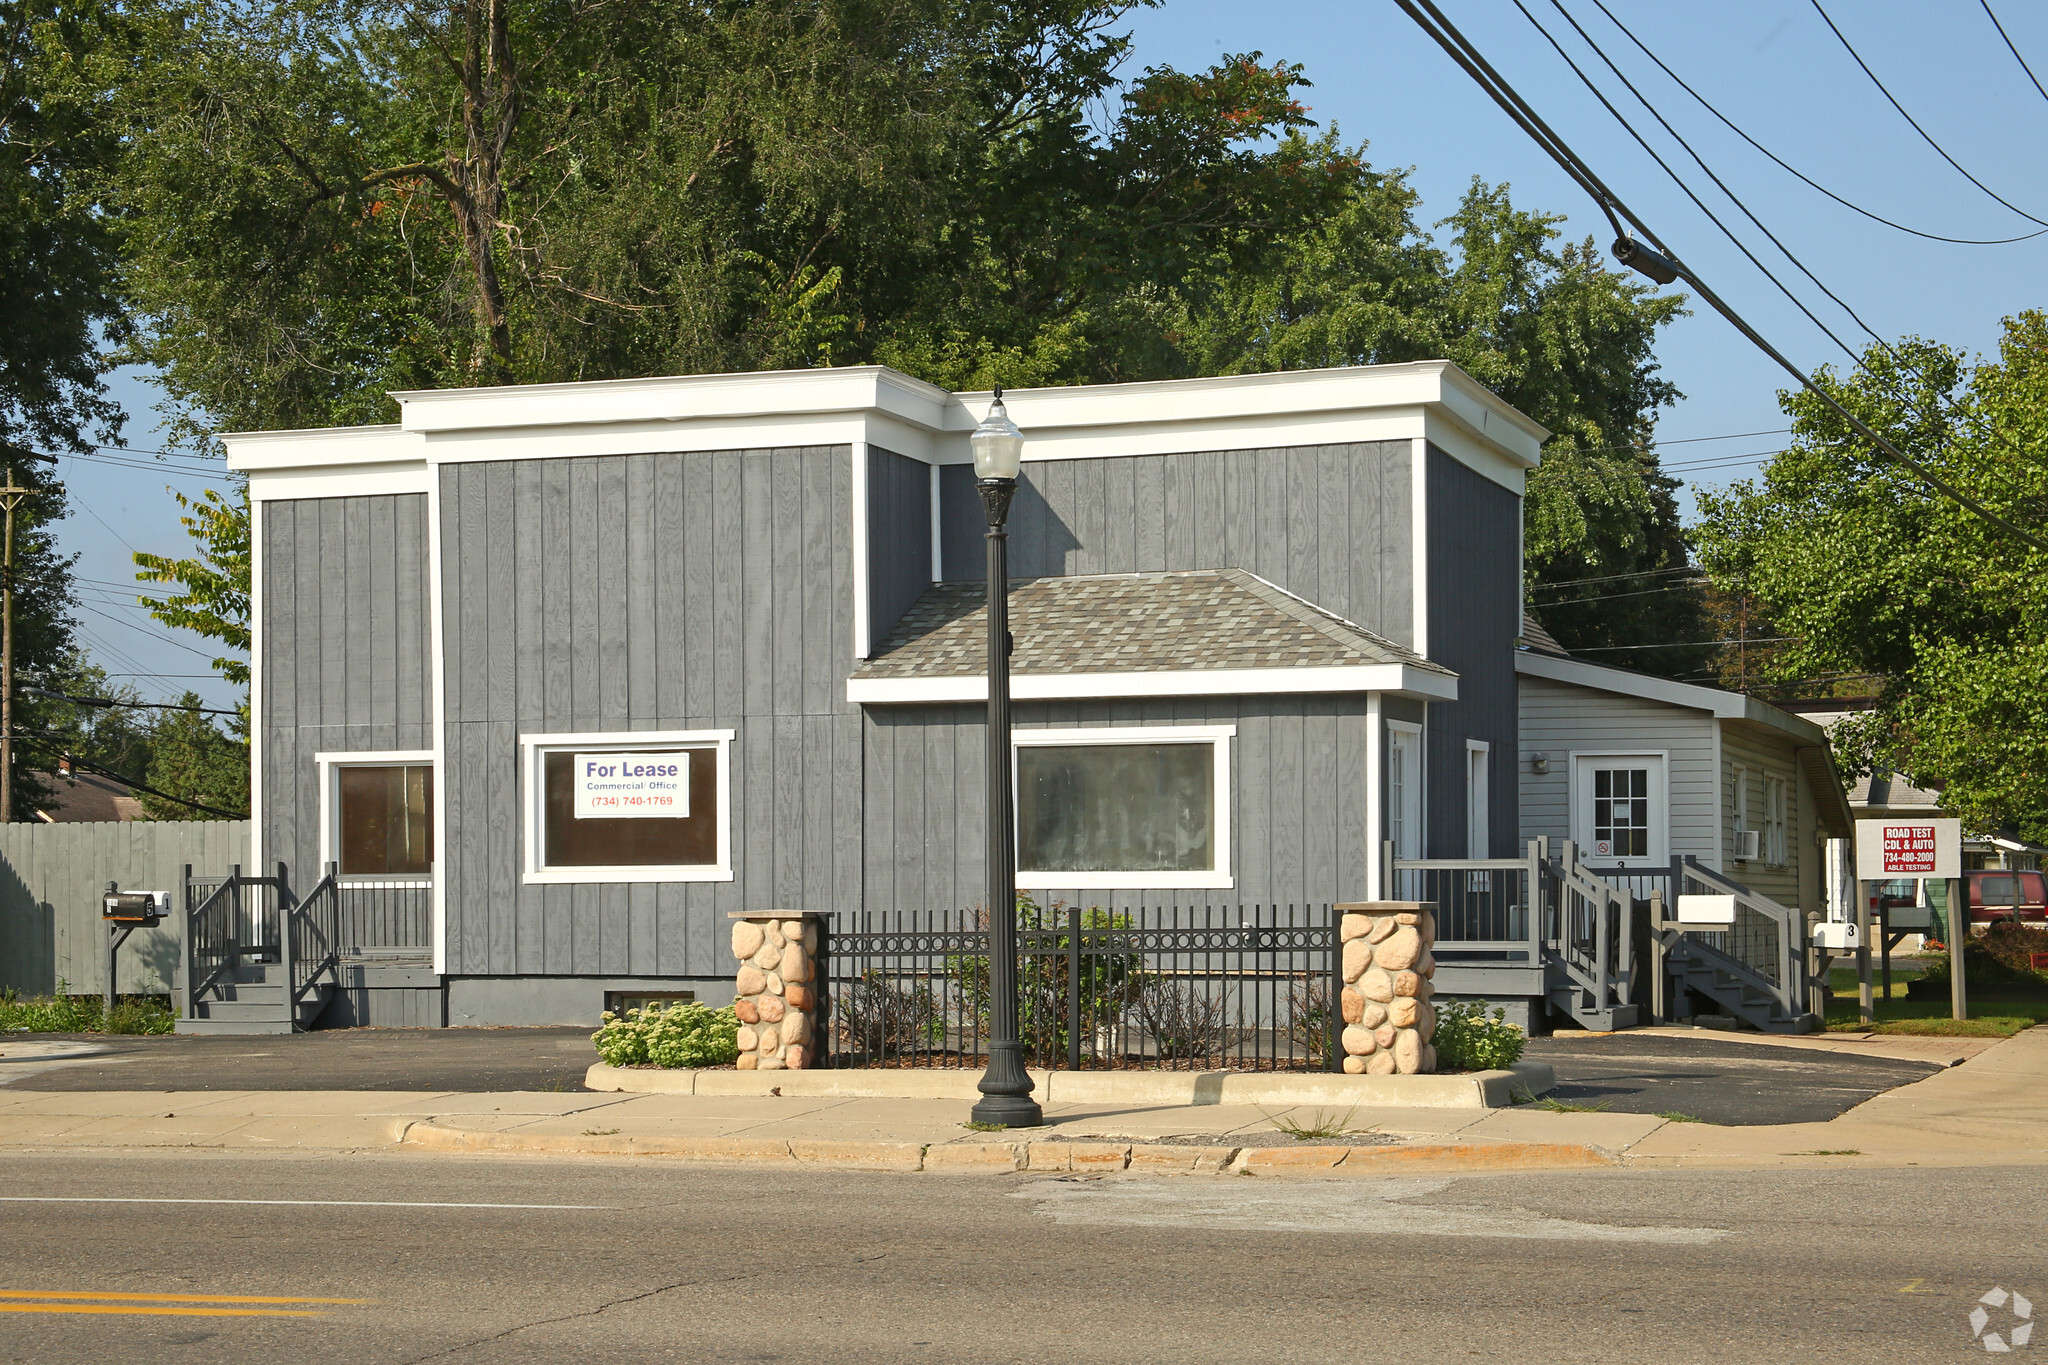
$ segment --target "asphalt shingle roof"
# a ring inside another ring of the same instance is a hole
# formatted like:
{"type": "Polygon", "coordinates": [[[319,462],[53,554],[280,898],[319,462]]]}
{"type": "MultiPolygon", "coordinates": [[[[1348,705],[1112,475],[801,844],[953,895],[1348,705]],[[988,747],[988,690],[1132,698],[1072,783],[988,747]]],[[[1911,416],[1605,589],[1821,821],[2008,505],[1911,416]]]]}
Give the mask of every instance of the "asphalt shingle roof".
{"type": "MultiPolygon", "coordinates": [[[[1400,664],[1451,677],[1451,670],[1296,597],[1243,569],[1037,578],[1013,581],[1009,604],[1013,674],[1047,674],[1255,669],[1400,664]]],[[[980,581],[935,583],[913,604],[875,655],[855,669],[856,679],[980,676],[985,670],[985,585],[980,581]]]]}

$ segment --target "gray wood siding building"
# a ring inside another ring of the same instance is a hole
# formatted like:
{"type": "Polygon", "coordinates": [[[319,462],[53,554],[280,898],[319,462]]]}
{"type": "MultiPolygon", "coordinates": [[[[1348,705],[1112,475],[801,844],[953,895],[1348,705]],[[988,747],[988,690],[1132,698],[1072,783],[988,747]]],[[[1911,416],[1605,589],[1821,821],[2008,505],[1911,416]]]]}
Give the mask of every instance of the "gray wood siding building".
{"type": "MultiPolygon", "coordinates": [[[[431,881],[431,965],[449,1023],[592,1022],[609,994],[680,989],[720,1004],[731,995],[725,912],[787,906],[835,913],[960,910],[981,901],[985,759],[979,654],[904,670],[910,622],[945,634],[931,607],[945,583],[983,578],[985,524],[965,440],[989,402],[873,368],[398,394],[404,418],[392,427],[230,436],[230,461],[250,474],[257,548],[255,857],[308,885],[336,847],[369,846],[389,875],[431,881]],[[589,816],[570,800],[569,753],[682,753],[689,799],[659,828],[589,816]],[[641,836],[706,840],[700,853],[567,858],[548,851],[603,832],[625,849],[641,836]],[[385,765],[356,786],[388,804],[365,826],[332,774],[385,765]]],[[[1019,750],[1209,744],[1216,757],[1208,864],[1126,875],[1080,861],[1033,871],[1032,894],[1073,904],[1315,904],[1377,895],[1387,828],[1386,721],[1422,727],[1425,849],[1438,857],[1465,853],[1469,745],[1494,754],[1484,801],[1497,853],[1517,834],[1514,640],[1519,630],[1521,485],[1545,434],[1452,366],[1425,364],[1008,394],[1028,446],[1009,528],[1012,578],[1069,580],[1148,603],[1199,590],[1271,618],[1270,629],[1193,616],[1150,660],[1084,629],[1014,681],[1019,750]]]]}

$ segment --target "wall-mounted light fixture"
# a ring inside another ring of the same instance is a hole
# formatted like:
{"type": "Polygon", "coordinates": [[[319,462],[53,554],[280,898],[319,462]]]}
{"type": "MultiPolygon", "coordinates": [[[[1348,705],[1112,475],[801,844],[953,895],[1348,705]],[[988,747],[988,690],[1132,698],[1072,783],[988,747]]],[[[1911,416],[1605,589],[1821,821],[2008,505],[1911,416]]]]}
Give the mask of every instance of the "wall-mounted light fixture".
{"type": "Polygon", "coordinates": [[[1532,772],[1539,775],[1548,773],[1550,765],[1548,755],[1544,753],[1536,753],[1530,757],[1530,767],[1532,772]]]}

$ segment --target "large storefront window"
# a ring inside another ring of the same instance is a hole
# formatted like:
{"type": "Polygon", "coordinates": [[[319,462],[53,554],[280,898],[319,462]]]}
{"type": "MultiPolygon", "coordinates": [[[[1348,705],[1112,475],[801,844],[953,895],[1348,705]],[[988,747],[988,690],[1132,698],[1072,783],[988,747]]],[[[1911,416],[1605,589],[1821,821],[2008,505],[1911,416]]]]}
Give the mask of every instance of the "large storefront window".
{"type": "Polygon", "coordinates": [[[1228,812],[1230,727],[1157,727],[1153,728],[1074,731],[1020,731],[1015,736],[1019,885],[1049,887],[1229,887],[1228,812]]]}
{"type": "Polygon", "coordinates": [[[526,736],[527,876],[528,881],[610,882],[730,879],[728,755],[731,731],[526,736]]]}

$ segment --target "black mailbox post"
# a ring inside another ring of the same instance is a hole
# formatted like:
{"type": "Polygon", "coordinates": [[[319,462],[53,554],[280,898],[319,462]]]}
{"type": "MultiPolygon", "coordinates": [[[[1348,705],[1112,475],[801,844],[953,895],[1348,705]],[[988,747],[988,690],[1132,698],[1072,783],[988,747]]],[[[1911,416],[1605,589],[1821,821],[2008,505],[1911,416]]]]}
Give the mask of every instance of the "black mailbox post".
{"type": "Polygon", "coordinates": [[[109,882],[103,904],[103,920],[107,928],[103,1000],[104,1004],[103,1022],[112,1015],[116,993],[116,955],[119,948],[136,928],[156,926],[169,915],[169,892],[121,892],[116,883],[109,882]]]}

